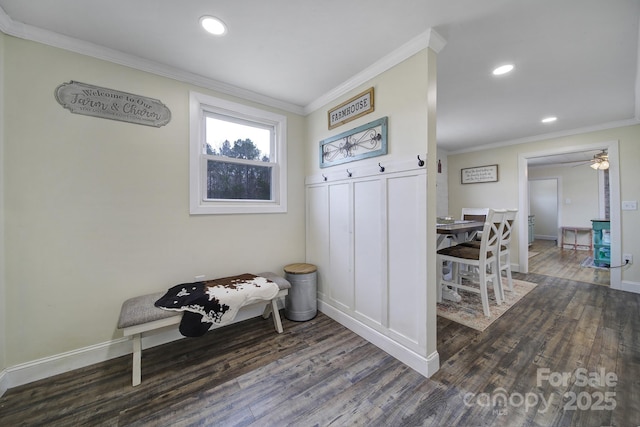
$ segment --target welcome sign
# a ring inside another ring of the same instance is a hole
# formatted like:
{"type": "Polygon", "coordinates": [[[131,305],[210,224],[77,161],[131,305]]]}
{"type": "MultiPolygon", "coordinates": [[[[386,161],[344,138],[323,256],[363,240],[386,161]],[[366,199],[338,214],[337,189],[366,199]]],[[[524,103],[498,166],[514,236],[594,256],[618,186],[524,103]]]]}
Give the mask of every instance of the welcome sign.
{"type": "Polygon", "coordinates": [[[55,93],[55,97],[59,104],[73,113],[128,122],[138,124],[157,127],[165,126],[171,120],[171,113],[167,106],[160,101],[156,99],[73,81],[57,86],[55,93]]]}

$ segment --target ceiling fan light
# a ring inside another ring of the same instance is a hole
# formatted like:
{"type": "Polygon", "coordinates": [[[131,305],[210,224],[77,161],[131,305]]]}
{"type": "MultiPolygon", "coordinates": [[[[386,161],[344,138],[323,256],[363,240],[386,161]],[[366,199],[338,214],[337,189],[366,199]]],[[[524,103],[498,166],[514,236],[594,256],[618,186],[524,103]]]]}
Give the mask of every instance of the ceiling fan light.
{"type": "Polygon", "coordinates": [[[597,162],[595,162],[590,165],[590,166],[592,169],[597,170],[599,169],[599,163],[597,162]]]}
{"type": "Polygon", "coordinates": [[[608,169],[610,165],[608,161],[607,160],[603,160],[603,161],[599,163],[599,168],[600,170],[604,170],[608,169]]]}

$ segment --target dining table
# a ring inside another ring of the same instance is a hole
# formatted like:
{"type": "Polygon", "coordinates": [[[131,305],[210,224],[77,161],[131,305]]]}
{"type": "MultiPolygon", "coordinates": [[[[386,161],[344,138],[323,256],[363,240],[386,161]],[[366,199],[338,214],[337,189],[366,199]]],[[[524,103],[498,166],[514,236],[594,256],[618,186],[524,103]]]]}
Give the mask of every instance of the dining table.
{"type": "MultiPolygon", "coordinates": [[[[450,244],[455,244],[473,239],[479,230],[481,232],[484,227],[484,222],[469,220],[454,220],[453,222],[441,223],[437,223],[437,232],[438,236],[437,243],[437,249],[446,239],[450,238],[450,244]]],[[[461,302],[461,297],[455,290],[443,285],[442,298],[456,302],[461,302]]],[[[445,274],[444,270],[441,274],[445,274]]]]}
{"type": "Polygon", "coordinates": [[[437,224],[437,235],[438,233],[437,248],[447,238],[452,238],[454,243],[457,243],[472,239],[478,231],[482,230],[485,222],[469,220],[455,220],[454,222],[450,223],[437,224]]]}

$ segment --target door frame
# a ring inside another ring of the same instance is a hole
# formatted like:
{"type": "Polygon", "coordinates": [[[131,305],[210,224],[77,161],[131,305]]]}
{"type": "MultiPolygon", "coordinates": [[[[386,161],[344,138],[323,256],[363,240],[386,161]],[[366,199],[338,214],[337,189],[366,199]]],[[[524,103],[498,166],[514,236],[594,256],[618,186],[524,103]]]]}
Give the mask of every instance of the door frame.
{"type": "MultiPolygon", "coordinates": [[[[534,152],[520,153],[518,159],[519,205],[519,224],[518,229],[519,239],[519,272],[528,273],[528,239],[522,238],[529,233],[527,229],[528,223],[527,219],[529,208],[528,169],[528,159],[537,157],[571,153],[583,151],[603,149],[607,150],[610,164],[609,171],[610,201],[611,253],[611,265],[621,265],[622,260],[621,235],[621,209],[620,186],[619,155],[619,140],[563,147],[551,148],[534,152]]],[[[622,289],[621,282],[621,269],[610,269],[610,287],[614,289],[622,289]]]]}

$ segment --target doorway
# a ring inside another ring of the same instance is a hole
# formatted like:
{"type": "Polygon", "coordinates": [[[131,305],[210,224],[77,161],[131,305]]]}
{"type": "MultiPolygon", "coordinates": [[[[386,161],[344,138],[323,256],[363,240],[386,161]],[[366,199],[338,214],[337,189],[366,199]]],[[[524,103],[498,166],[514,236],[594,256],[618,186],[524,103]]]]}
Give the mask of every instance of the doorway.
{"type": "MultiPolygon", "coordinates": [[[[528,222],[525,215],[529,212],[529,195],[528,166],[529,160],[543,157],[595,150],[607,149],[609,156],[609,190],[610,210],[609,217],[611,221],[611,264],[620,265],[621,258],[620,193],[619,164],[619,155],[618,140],[596,144],[588,144],[576,146],[562,147],[520,154],[518,162],[519,192],[519,210],[521,214],[518,230],[519,236],[528,236],[528,222]]],[[[528,238],[519,238],[519,271],[525,273],[529,272],[528,245],[528,238]]],[[[610,284],[613,289],[621,289],[621,273],[619,269],[611,269],[610,274],[610,284]]]]}
{"type": "MultiPolygon", "coordinates": [[[[529,273],[538,274],[606,286],[610,286],[610,274],[608,269],[592,266],[593,251],[588,250],[591,240],[589,233],[582,232],[575,236],[572,231],[566,234],[569,242],[575,241],[579,246],[574,250],[569,247],[562,249],[561,227],[564,223],[561,218],[567,218],[572,225],[576,217],[576,211],[589,210],[584,202],[590,200],[593,217],[604,217],[601,210],[603,204],[608,205],[602,190],[601,177],[602,171],[595,172],[582,163],[564,162],[566,155],[558,159],[556,157],[546,157],[551,165],[536,167],[529,165],[529,196],[530,218],[534,225],[535,231],[532,236],[528,254],[529,266],[529,273]],[[570,199],[576,185],[585,186],[581,199],[570,199]],[[562,195],[563,189],[569,189],[565,199],[562,195]],[[592,199],[597,198],[597,203],[592,199]]],[[[576,225],[591,227],[590,218],[582,218],[582,223],[576,225]]]]}

